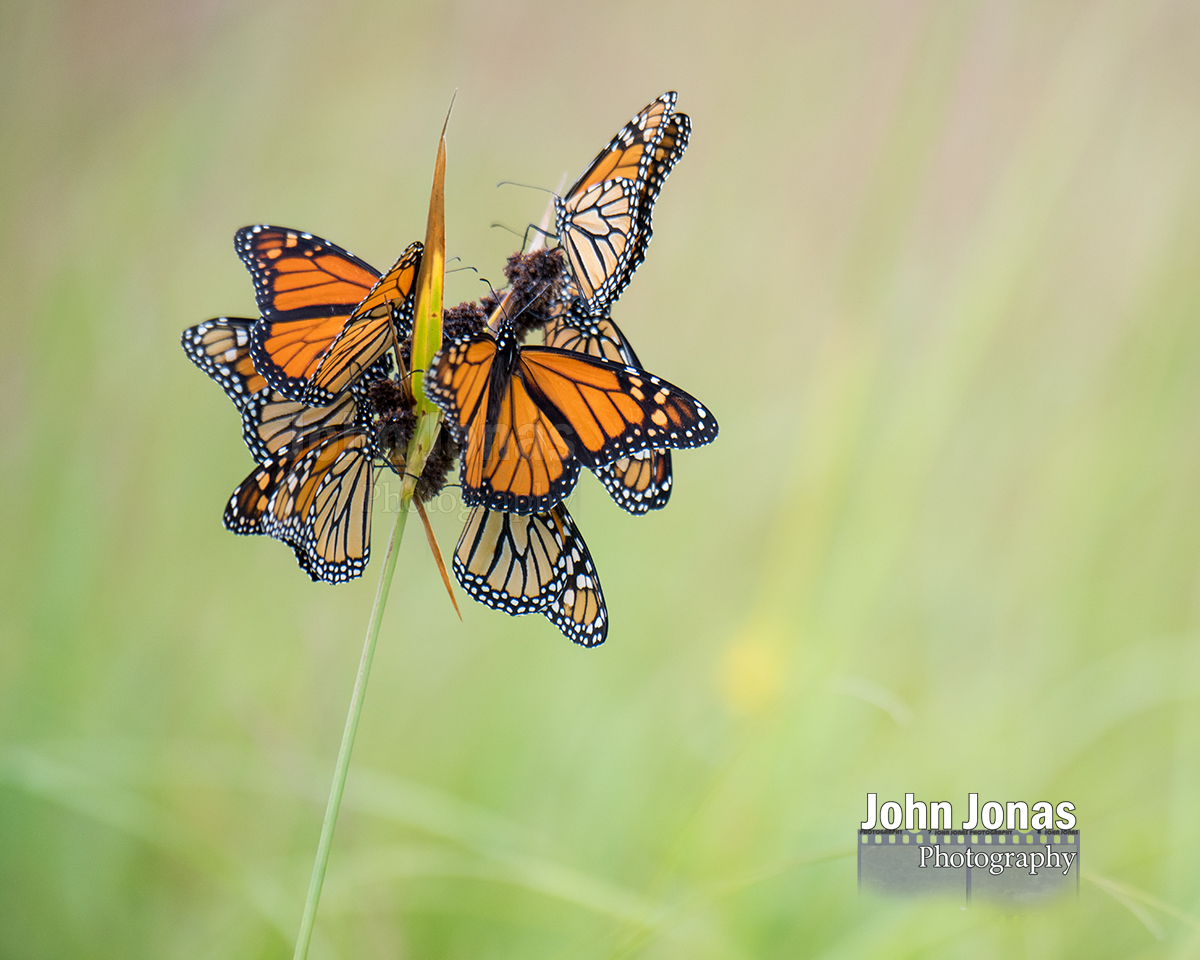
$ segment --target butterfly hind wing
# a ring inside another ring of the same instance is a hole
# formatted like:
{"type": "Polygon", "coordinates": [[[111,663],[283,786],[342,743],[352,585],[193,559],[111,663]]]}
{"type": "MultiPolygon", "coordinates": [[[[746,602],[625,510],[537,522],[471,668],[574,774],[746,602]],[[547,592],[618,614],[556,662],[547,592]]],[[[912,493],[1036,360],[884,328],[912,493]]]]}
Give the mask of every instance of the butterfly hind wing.
{"type": "MultiPolygon", "coordinates": [[[[665,507],[670,497],[672,475],[671,454],[664,448],[640,452],[594,469],[595,474],[615,502],[628,512],[638,515],[665,507]]],[[[546,325],[545,345],[640,368],[641,364],[632,346],[614,321],[606,315],[592,317],[576,302],[565,312],[546,325]]]]}
{"type": "Polygon", "coordinates": [[[563,531],[563,550],[561,562],[565,573],[565,583],[563,589],[542,612],[569,640],[586,647],[594,647],[604,642],[607,636],[608,624],[607,611],[597,571],[582,536],[567,511],[560,505],[558,509],[563,531]]]}
{"type": "Polygon", "coordinates": [[[638,453],[617,460],[610,464],[595,468],[594,472],[614,502],[623,509],[634,515],[641,515],[649,511],[662,509],[669,501],[672,485],[672,464],[669,450],[657,449],[638,453]]]}
{"type": "Polygon", "coordinates": [[[192,362],[218,384],[239,409],[243,410],[268,388],[266,381],[257,372],[249,356],[251,331],[255,321],[244,318],[220,317],[183,330],[181,341],[185,353],[192,362]]]}
{"type": "Polygon", "coordinates": [[[477,601],[513,616],[541,612],[571,641],[588,647],[603,643],[607,634],[607,612],[596,568],[581,534],[562,503],[548,511],[526,517],[482,507],[473,508],[456,549],[453,567],[460,584],[477,601]]]}
{"type": "Polygon", "coordinates": [[[560,245],[564,251],[579,294],[591,310],[598,311],[615,301],[629,281],[633,270],[635,253],[646,248],[637,235],[643,230],[638,215],[639,186],[633,181],[619,179],[601,182],[590,187],[569,206],[559,205],[557,224],[560,245]]]}

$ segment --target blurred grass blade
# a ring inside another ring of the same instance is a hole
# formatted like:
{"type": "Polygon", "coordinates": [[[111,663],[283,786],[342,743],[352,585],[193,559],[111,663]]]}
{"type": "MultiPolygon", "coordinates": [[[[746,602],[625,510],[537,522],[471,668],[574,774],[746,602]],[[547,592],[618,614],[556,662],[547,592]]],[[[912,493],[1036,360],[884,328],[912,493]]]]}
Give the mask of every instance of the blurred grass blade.
{"type": "Polygon", "coordinates": [[[439,140],[431,194],[425,250],[417,280],[413,342],[413,387],[418,416],[418,424],[405,458],[405,475],[400,504],[381,574],[337,761],[307,898],[293,960],[303,960],[307,957],[337,819],[382,617],[395,568],[398,552],[415,486],[437,437],[440,426],[439,411],[425,396],[421,379],[430,361],[441,345],[445,254],[444,208],[445,134],[450,114],[449,110],[439,140]]]}
{"type": "Polygon", "coordinates": [[[440,549],[423,505],[419,500],[414,501],[424,527],[428,543],[452,603],[461,622],[462,617],[440,549]]]}
{"type": "Polygon", "coordinates": [[[0,782],[56,804],[81,816],[137,839],[192,868],[228,890],[240,901],[249,905],[287,942],[291,932],[293,903],[273,880],[255,875],[218,853],[183,824],[141,796],[84,770],[29,748],[15,747],[0,754],[0,782]]]}
{"type": "Polygon", "coordinates": [[[1165,934],[1161,925],[1139,905],[1143,905],[1178,920],[1195,930],[1200,931],[1200,919],[1139,889],[1087,870],[1081,870],[1081,879],[1090,883],[1107,893],[1128,909],[1157,939],[1162,940],[1165,934]]]}

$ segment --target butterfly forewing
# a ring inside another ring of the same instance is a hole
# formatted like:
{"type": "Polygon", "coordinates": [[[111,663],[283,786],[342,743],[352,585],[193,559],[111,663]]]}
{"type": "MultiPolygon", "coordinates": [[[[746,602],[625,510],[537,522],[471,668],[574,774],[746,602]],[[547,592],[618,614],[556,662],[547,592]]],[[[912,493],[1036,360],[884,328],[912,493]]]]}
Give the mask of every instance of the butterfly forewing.
{"type": "Polygon", "coordinates": [[[661,185],[686,146],[691,124],[686,115],[672,115],[677,94],[670,92],[658,98],[622,128],[563,198],[556,198],[556,229],[576,285],[576,294],[583,298],[589,310],[598,314],[616,300],[643,259],[651,234],[651,211],[661,185]]]}
{"type": "Polygon", "coordinates": [[[354,310],[319,362],[306,391],[306,402],[320,404],[328,403],[374,365],[393,344],[403,343],[412,334],[413,296],[423,250],[422,244],[413,242],[354,310]]]}
{"type": "Polygon", "coordinates": [[[656,99],[623,126],[604,149],[600,152],[563,198],[563,203],[569,203],[589,187],[600,182],[617,178],[637,180],[642,177],[652,155],[653,146],[660,137],[664,123],[671,117],[677,97],[675,92],[669,91],[656,99]]]}
{"type": "Polygon", "coordinates": [[[267,389],[267,383],[256,371],[249,357],[250,336],[254,321],[249,319],[222,317],[199,324],[183,331],[181,340],[184,351],[190,360],[212,379],[217,382],[240,410],[245,409],[255,396],[267,389]]]}
{"type": "Polygon", "coordinates": [[[373,267],[330,242],[308,233],[277,227],[258,225],[240,229],[235,236],[236,250],[252,274],[261,318],[252,331],[251,354],[255,367],[273,388],[292,398],[302,399],[306,386],[333,340],[338,336],[353,311],[374,287],[380,275],[373,267]]]}
{"type": "Polygon", "coordinates": [[[688,448],[710,443],[717,435],[717,422],[699,401],[673,385],[636,367],[622,366],[569,351],[548,348],[528,347],[521,351],[521,365],[527,383],[535,384],[539,408],[554,422],[569,424],[576,439],[575,452],[583,464],[591,469],[643,450],[665,447],[688,448]]]}
{"type": "Polygon", "coordinates": [[[473,340],[456,342],[437,355],[425,380],[430,397],[443,409],[463,451],[461,470],[464,503],[528,515],[548,509],[568,495],[576,481],[580,464],[593,469],[647,449],[698,446],[716,437],[716,422],[701,403],[670,384],[641,370],[572,352],[544,347],[517,348],[509,331],[502,331],[499,342],[484,334],[473,340]]]}
{"type": "MultiPolygon", "coordinates": [[[[664,507],[669,500],[671,487],[671,460],[669,452],[663,447],[619,459],[608,465],[595,468],[594,472],[616,503],[630,513],[639,514],[664,507]]],[[[608,316],[592,317],[575,301],[568,310],[547,324],[545,330],[546,345],[637,367],[642,367],[633,348],[615,323],[608,316]]]]}

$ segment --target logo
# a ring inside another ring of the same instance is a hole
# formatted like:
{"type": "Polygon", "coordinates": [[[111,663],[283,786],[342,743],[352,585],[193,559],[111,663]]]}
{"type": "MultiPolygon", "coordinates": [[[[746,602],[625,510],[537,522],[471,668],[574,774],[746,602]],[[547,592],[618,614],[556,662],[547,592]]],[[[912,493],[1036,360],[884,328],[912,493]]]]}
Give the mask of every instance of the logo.
{"type": "Polygon", "coordinates": [[[969,900],[978,897],[1010,903],[1036,903],[1070,892],[1078,893],[1080,836],[1072,802],[988,801],[980,805],[978,793],[968,794],[967,815],[956,828],[953,824],[953,809],[950,801],[921,802],[908,792],[903,805],[894,800],[879,804],[877,794],[867,794],[867,816],[858,830],[858,877],[860,890],[906,895],[951,895],[969,900]]]}

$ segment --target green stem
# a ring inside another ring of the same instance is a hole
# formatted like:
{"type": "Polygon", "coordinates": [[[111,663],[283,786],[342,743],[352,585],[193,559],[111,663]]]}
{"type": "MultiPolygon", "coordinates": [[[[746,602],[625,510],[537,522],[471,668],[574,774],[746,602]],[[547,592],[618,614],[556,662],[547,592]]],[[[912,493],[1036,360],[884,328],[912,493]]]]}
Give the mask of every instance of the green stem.
{"type": "Polygon", "coordinates": [[[393,576],[409,507],[409,499],[403,497],[390,538],[367,632],[336,765],[305,906],[294,954],[294,960],[303,960],[307,957],[339,810],[369,674],[388,593],[393,576]]]}

